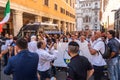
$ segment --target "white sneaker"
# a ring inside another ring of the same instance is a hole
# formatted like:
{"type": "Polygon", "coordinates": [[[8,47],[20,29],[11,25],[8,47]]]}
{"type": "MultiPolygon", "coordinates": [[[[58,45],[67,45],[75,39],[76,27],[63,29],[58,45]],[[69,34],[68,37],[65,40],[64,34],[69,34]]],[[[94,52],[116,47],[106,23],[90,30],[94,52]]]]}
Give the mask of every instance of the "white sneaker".
{"type": "Polygon", "coordinates": [[[55,77],[51,77],[51,79],[49,80],[56,80],[56,78],[55,77]]]}

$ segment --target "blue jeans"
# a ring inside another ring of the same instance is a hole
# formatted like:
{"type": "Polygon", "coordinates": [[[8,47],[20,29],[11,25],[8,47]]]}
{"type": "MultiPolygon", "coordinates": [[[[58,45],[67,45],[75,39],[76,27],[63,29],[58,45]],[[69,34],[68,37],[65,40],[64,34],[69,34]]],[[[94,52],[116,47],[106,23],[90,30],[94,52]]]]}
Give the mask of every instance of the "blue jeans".
{"type": "Polygon", "coordinates": [[[120,57],[116,57],[111,59],[108,61],[108,69],[110,76],[110,80],[120,80],[118,78],[119,68],[118,68],[120,64],[118,62],[118,58],[120,57]]]}
{"type": "Polygon", "coordinates": [[[120,80],[120,54],[118,57],[118,80],[120,80]]]}

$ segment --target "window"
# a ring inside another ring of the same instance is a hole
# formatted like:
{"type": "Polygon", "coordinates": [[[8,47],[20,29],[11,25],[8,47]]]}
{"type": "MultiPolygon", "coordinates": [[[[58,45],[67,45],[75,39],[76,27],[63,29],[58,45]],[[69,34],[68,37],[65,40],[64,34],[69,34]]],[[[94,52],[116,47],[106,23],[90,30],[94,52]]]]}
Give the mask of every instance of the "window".
{"type": "Polygon", "coordinates": [[[90,6],[91,6],[90,2],[89,5],[90,6]]]}
{"type": "Polygon", "coordinates": [[[63,12],[63,8],[60,8],[60,12],[62,13],[63,12]]]}
{"type": "Polygon", "coordinates": [[[83,7],[83,5],[80,6],[83,7]]]}
{"type": "Polygon", "coordinates": [[[70,1],[70,6],[72,6],[72,4],[71,0],[70,1]]]}
{"type": "Polygon", "coordinates": [[[54,7],[55,10],[57,10],[57,4],[55,4],[54,7]]]}
{"type": "Polygon", "coordinates": [[[68,0],[66,0],[66,3],[68,3],[68,0]]]}
{"type": "Polygon", "coordinates": [[[97,30],[97,24],[94,25],[95,30],[97,30]]]}
{"type": "Polygon", "coordinates": [[[95,18],[95,22],[97,22],[97,18],[95,18]]]}
{"type": "Polygon", "coordinates": [[[49,0],[44,0],[44,5],[48,6],[49,4],[49,0]]]}
{"type": "Polygon", "coordinates": [[[98,5],[97,1],[95,4],[96,5],[98,5]]]}
{"type": "Polygon", "coordinates": [[[89,22],[89,18],[90,17],[86,16],[86,22],[89,22]]]}
{"type": "Polygon", "coordinates": [[[92,19],[88,16],[86,16],[83,18],[83,22],[86,23],[90,22],[91,20],[92,19]]]}
{"type": "Polygon", "coordinates": [[[60,12],[64,14],[65,14],[65,9],[61,8],[60,7],[60,12]]]}
{"type": "Polygon", "coordinates": [[[87,6],[88,6],[87,2],[86,5],[87,6]]]}
{"type": "Polygon", "coordinates": [[[98,14],[96,10],[95,13],[96,16],[98,14]]]}
{"type": "Polygon", "coordinates": [[[85,18],[83,18],[83,24],[85,22],[85,18]]]}
{"type": "Polygon", "coordinates": [[[95,3],[95,8],[98,8],[98,3],[95,3]]]}
{"type": "Polygon", "coordinates": [[[91,22],[91,17],[89,17],[89,22],[91,22]]]}
{"type": "Polygon", "coordinates": [[[73,9],[75,5],[73,2],[73,9]]]}
{"type": "Polygon", "coordinates": [[[85,5],[86,4],[83,4],[83,8],[85,5]]]}
{"type": "Polygon", "coordinates": [[[69,15],[69,12],[67,11],[66,10],[66,15],[70,16],[69,15]]]}

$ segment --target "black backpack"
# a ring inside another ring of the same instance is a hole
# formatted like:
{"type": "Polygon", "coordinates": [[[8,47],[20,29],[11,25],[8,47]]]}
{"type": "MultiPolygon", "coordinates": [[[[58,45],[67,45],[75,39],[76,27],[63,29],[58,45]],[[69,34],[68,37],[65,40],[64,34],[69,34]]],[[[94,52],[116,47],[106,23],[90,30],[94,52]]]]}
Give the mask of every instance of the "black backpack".
{"type": "Polygon", "coordinates": [[[111,55],[110,50],[110,49],[107,44],[103,41],[105,46],[105,50],[103,54],[102,55],[101,51],[99,51],[103,58],[106,59],[110,58],[111,55]]]}
{"type": "MultiPolygon", "coordinates": [[[[99,51],[103,58],[105,59],[109,59],[111,55],[110,49],[108,45],[103,41],[105,46],[105,52],[103,54],[99,51]]],[[[120,44],[115,38],[113,41],[114,44],[119,44],[119,51],[120,49],[120,44]]],[[[119,52],[118,51],[118,53],[119,53],[119,52]]]]}

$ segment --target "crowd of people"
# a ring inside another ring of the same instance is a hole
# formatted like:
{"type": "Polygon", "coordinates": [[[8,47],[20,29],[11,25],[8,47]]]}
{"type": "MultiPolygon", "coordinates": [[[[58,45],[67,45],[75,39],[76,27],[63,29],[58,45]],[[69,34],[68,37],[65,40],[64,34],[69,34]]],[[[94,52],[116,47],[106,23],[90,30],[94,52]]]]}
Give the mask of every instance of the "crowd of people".
{"type": "Polygon", "coordinates": [[[120,50],[120,41],[117,37],[114,30],[110,30],[106,32],[97,31],[93,32],[94,31],[84,31],[71,33],[65,34],[46,34],[42,32],[40,32],[38,36],[34,35],[28,36],[27,34],[25,37],[21,38],[13,37],[13,35],[10,35],[6,34],[4,38],[3,36],[1,39],[1,50],[0,59],[4,58],[4,67],[5,65],[4,73],[8,75],[13,74],[13,80],[48,80],[53,79],[54,75],[54,79],[61,80],[92,80],[90,76],[93,76],[94,80],[120,80],[120,50]],[[66,72],[66,78],[64,79],[57,79],[56,74],[56,70],[58,70],[55,65],[54,67],[54,62],[57,58],[57,55],[59,52],[57,48],[59,47],[57,47],[59,43],[67,43],[68,45],[68,49],[67,54],[71,57],[70,61],[64,71],[66,72]],[[109,48],[109,56],[106,58],[103,57],[103,55],[106,51],[106,44],[109,48]]]}

